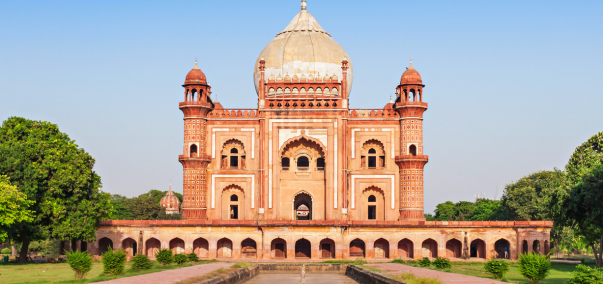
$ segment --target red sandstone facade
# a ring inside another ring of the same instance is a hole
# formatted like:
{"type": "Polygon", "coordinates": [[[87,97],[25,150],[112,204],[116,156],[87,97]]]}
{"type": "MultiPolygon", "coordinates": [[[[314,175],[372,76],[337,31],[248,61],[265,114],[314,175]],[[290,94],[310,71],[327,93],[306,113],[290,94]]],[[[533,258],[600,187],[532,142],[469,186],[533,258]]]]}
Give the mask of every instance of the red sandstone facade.
{"type": "Polygon", "coordinates": [[[428,159],[423,148],[423,114],[427,109],[422,78],[410,63],[396,88],[396,98],[381,109],[354,109],[349,107],[353,69],[349,57],[307,12],[303,0],[302,11],[264,50],[257,61],[254,75],[259,107],[252,109],[226,109],[211,97],[211,88],[205,75],[196,64],[185,78],[183,101],[178,104],[184,115],[184,137],[183,152],[178,158],[183,167],[183,221],[105,221],[98,232],[99,241],[90,247],[102,251],[109,242],[116,245],[128,240],[129,251],[150,254],[159,247],[173,248],[177,252],[196,252],[202,257],[245,257],[269,259],[292,258],[335,258],[358,257],[379,258],[437,256],[461,257],[464,253],[481,257],[499,256],[506,246],[512,258],[516,257],[519,248],[530,250],[535,241],[548,245],[551,222],[426,222],[423,214],[424,194],[423,171],[428,159]]]}

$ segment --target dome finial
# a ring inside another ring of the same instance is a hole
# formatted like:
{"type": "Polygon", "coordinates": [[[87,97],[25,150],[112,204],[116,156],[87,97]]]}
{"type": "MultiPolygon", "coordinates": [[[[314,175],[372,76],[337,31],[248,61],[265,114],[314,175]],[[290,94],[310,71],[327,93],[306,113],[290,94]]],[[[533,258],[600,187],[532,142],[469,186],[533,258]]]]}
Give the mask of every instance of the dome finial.
{"type": "Polygon", "coordinates": [[[302,1],[301,6],[301,10],[306,10],[307,4],[306,5],[306,0],[302,0],[301,3],[302,1]]]}
{"type": "Polygon", "coordinates": [[[406,69],[414,69],[414,67],[412,65],[412,56],[410,59],[410,66],[406,69]]]}
{"type": "Polygon", "coordinates": [[[193,68],[194,69],[200,69],[197,64],[197,59],[195,59],[195,64],[193,68]]]}
{"type": "Polygon", "coordinates": [[[390,94],[390,99],[389,103],[393,103],[392,97],[390,94]]]}

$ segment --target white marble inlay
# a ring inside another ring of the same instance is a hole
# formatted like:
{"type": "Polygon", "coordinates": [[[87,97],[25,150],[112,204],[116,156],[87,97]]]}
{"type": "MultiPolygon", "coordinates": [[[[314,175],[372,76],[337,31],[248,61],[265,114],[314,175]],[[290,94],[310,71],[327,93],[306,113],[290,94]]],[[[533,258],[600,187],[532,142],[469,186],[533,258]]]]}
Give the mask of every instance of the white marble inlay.
{"type": "Polygon", "coordinates": [[[381,178],[386,178],[390,179],[391,185],[391,209],[395,209],[395,185],[394,181],[395,179],[395,175],[352,175],[351,178],[351,208],[354,209],[355,207],[355,179],[381,178]]]}
{"type": "Polygon", "coordinates": [[[337,121],[334,121],[334,136],[333,134],[334,140],[334,153],[333,157],[334,163],[333,172],[334,170],[334,193],[333,197],[334,203],[334,208],[336,209],[337,208],[338,188],[338,166],[337,168],[338,160],[338,142],[337,138],[338,136],[337,121]]]}
{"type": "Polygon", "coordinates": [[[234,178],[238,177],[245,178],[250,178],[252,179],[251,186],[251,208],[256,208],[254,207],[255,195],[255,181],[254,179],[255,175],[212,175],[212,191],[211,189],[212,196],[211,205],[212,209],[215,208],[215,198],[217,194],[216,189],[216,184],[215,179],[218,178],[234,178]]]}

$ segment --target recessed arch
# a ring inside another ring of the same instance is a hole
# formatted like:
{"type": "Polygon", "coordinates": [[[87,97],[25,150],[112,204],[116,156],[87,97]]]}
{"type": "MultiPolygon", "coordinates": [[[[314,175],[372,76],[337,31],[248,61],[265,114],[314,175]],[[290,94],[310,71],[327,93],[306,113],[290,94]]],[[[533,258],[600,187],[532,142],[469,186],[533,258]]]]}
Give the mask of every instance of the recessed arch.
{"type": "Polygon", "coordinates": [[[418,155],[417,154],[417,149],[415,145],[413,144],[412,143],[409,147],[409,155],[414,156],[418,155]]]}
{"type": "Polygon", "coordinates": [[[229,139],[223,144],[221,158],[221,169],[245,169],[246,163],[246,155],[245,148],[243,142],[237,139],[229,139]]]}
{"type": "Polygon", "coordinates": [[[362,240],[357,238],[351,241],[349,247],[349,253],[350,257],[365,257],[365,242],[362,240]]]}
{"type": "Polygon", "coordinates": [[[287,244],[285,240],[281,238],[277,238],[271,241],[271,258],[279,259],[286,258],[287,252],[287,244]]]}
{"type": "Polygon", "coordinates": [[[106,237],[104,237],[99,240],[99,254],[101,255],[106,252],[110,250],[110,249],[114,249],[113,241],[110,239],[106,237]]]}
{"type": "Polygon", "coordinates": [[[438,254],[438,245],[436,241],[430,238],[422,242],[422,257],[425,257],[436,258],[438,254]]]}
{"type": "Polygon", "coordinates": [[[310,241],[304,238],[300,238],[302,239],[297,240],[295,244],[295,257],[298,258],[311,258],[311,245],[310,241]]]}
{"type": "Polygon", "coordinates": [[[217,257],[222,258],[231,258],[232,254],[233,244],[231,240],[227,238],[223,238],[217,241],[217,257]]]}
{"type": "Polygon", "coordinates": [[[374,242],[374,258],[389,258],[389,243],[386,239],[380,238],[374,242]]]}
{"type": "Polygon", "coordinates": [[[154,238],[149,238],[151,239],[146,240],[145,245],[146,251],[145,249],[145,254],[151,259],[155,259],[155,255],[161,248],[161,243],[158,239],[154,238]]]}
{"type": "Polygon", "coordinates": [[[173,238],[169,243],[169,248],[172,250],[173,254],[184,254],[185,250],[185,247],[184,242],[182,239],[178,238],[173,238]]]}
{"type": "Polygon", "coordinates": [[[137,253],[138,245],[136,241],[133,238],[129,237],[122,241],[122,248],[126,254],[126,255],[131,256],[135,256],[137,253]]]}
{"type": "Polygon", "coordinates": [[[334,259],[335,257],[335,252],[336,246],[335,248],[335,243],[332,239],[328,238],[324,238],[326,239],[321,240],[319,244],[320,254],[320,258],[327,259],[334,259]]]}
{"type": "Polygon", "coordinates": [[[499,259],[508,259],[510,254],[510,242],[507,240],[503,238],[500,239],[495,242],[494,248],[495,246],[496,257],[499,259]]]}
{"type": "Polygon", "coordinates": [[[376,169],[381,169],[385,167],[385,150],[384,144],[380,141],[376,139],[371,139],[364,142],[361,151],[361,168],[376,169]]]}
{"type": "Polygon", "coordinates": [[[304,130],[301,135],[291,138],[284,142],[279,151],[281,156],[289,156],[285,153],[291,148],[300,147],[307,148],[311,148],[316,150],[319,157],[324,157],[326,152],[326,147],[322,143],[322,142],[315,138],[306,135],[304,130]]]}
{"type": "Polygon", "coordinates": [[[190,157],[198,157],[198,148],[196,144],[192,144],[190,147],[190,157]]]}
{"type": "Polygon", "coordinates": [[[541,252],[540,241],[538,240],[534,240],[532,245],[532,249],[533,253],[535,253],[540,254],[541,252]]]}
{"type": "Polygon", "coordinates": [[[306,191],[302,190],[295,194],[293,200],[293,213],[294,219],[299,220],[313,220],[313,209],[314,198],[311,194],[306,191]]]}
{"type": "Polygon", "coordinates": [[[241,257],[244,258],[257,258],[257,246],[256,241],[250,238],[247,238],[241,242],[241,257]]]}
{"type": "Polygon", "coordinates": [[[209,256],[209,245],[208,241],[204,238],[198,238],[194,240],[193,245],[193,252],[200,258],[208,258],[209,256]]]}
{"type": "Polygon", "coordinates": [[[454,238],[449,240],[446,243],[446,256],[449,258],[459,258],[461,257],[462,245],[461,241],[458,240],[454,238]]]}
{"type": "Polygon", "coordinates": [[[401,240],[398,243],[398,256],[399,256],[403,258],[413,258],[414,256],[414,245],[412,241],[406,238],[401,240]]]}
{"type": "Polygon", "coordinates": [[[478,238],[473,240],[470,245],[470,257],[480,258],[485,259],[486,257],[486,246],[485,242],[481,239],[478,238]]]}

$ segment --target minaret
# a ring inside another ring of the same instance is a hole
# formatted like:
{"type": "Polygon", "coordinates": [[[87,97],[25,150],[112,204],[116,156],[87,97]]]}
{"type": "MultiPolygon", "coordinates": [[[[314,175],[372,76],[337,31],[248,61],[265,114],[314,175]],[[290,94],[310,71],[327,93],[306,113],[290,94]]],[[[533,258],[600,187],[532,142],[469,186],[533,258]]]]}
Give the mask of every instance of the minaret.
{"type": "Polygon", "coordinates": [[[179,103],[179,107],[182,111],[184,115],[184,136],[183,155],[179,155],[179,160],[183,166],[183,203],[182,207],[183,219],[207,219],[207,209],[206,202],[207,194],[206,169],[211,160],[211,156],[206,153],[206,116],[215,107],[210,97],[211,91],[211,87],[207,82],[205,74],[202,72],[195,61],[195,65],[191,71],[187,74],[184,85],[185,91],[184,102],[179,103]]]}
{"type": "Polygon", "coordinates": [[[423,101],[423,90],[424,86],[419,72],[414,69],[411,58],[410,65],[402,75],[400,83],[397,87],[396,91],[397,99],[394,107],[399,113],[401,118],[400,125],[400,152],[401,156],[396,156],[396,163],[398,164],[400,172],[400,215],[399,220],[425,220],[424,214],[424,196],[423,169],[428,160],[428,156],[423,154],[423,113],[427,110],[428,104],[423,101]]]}

